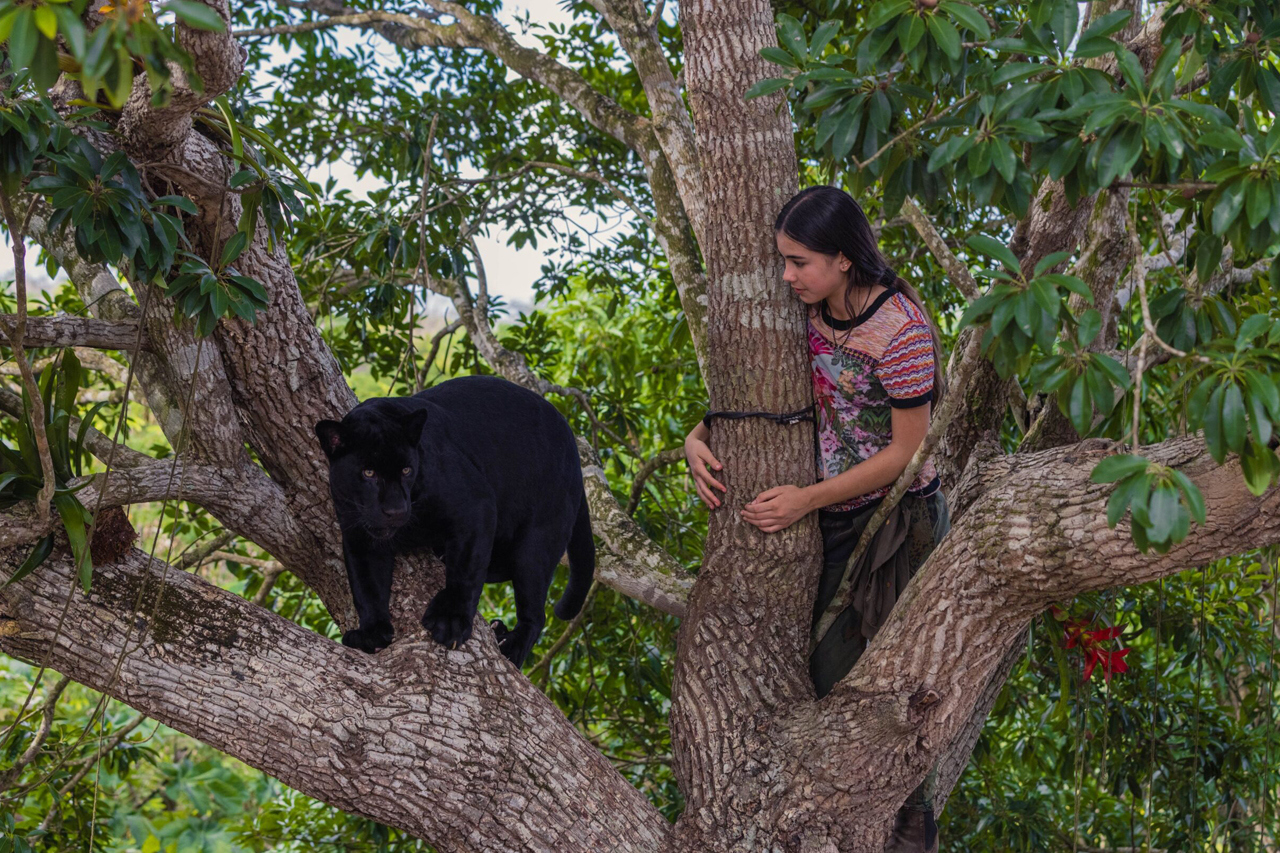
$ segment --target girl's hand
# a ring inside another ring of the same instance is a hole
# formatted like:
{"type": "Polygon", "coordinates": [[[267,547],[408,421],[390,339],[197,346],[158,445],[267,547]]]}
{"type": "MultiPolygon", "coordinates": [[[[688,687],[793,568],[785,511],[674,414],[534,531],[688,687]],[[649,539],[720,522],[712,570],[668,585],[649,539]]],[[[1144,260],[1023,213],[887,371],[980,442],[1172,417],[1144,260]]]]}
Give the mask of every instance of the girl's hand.
{"type": "Polygon", "coordinates": [[[695,484],[698,496],[712,509],[718,508],[722,502],[712,489],[718,489],[722,492],[727,492],[726,487],[714,478],[708,470],[708,466],[717,471],[723,467],[713,455],[705,442],[691,435],[686,439],[684,447],[685,457],[695,484]]]}
{"type": "Polygon", "coordinates": [[[741,514],[745,520],[767,533],[773,533],[787,528],[812,511],[804,489],[793,485],[784,485],[769,489],[759,494],[756,499],[744,507],[741,514]]]}

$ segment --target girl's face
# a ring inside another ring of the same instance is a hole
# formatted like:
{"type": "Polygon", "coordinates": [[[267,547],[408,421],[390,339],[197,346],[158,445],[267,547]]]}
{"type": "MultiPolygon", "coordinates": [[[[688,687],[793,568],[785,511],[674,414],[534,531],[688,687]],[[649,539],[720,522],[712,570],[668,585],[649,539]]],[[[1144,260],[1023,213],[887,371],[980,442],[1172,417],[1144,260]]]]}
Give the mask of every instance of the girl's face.
{"type": "Polygon", "coordinates": [[[849,281],[849,273],[841,267],[847,267],[850,263],[841,252],[831,256],[816,252],[791,239],[780,230],[776,235],[777,249],[786,262],[783,278],[805,305],[816,305],[825,300],[830,300],[830,304],[840,304],[849,281]]]}

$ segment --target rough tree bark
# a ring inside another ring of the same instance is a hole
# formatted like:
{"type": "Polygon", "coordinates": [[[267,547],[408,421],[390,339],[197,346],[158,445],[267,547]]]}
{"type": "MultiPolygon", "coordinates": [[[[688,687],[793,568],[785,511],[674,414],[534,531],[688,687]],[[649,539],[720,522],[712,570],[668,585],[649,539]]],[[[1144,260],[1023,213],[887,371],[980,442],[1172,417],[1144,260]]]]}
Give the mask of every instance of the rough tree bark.
{"type": "MultiPolygon", "coordinates": [[[[399,641],[375,657],[353,652],[136,550],[97,570],[90,596],[78,592],[64,540],[42,570],[0,591],[0,652],[48,665],[338,807],[404,829],[446,851],[621,851],[821,853],[880,851],[894,810],[937,760],[952,784],[1007,663],[1006,648],[1044,606],[1084,591],[1151,580],[1280,538],[1280,489],[1256,499],[1245,490],[1236,463],[1214,466],[1197,436],[1142,449],[1151,459],[1178,467],[1199,484],[1209,505],[1209,520],[1165,556],[1137,554],[1126,524],[1108,530],[1103,513],[1109,487],[1091,484],[1088,471],[1112,446],[1094,441],[1005,457],[981,439],[1007,401],[1002,385],[972,388],[973,401],[942,449],[957,512],[955,527],[920,572],[858,666],[823,701],[815,701],[805,662],[820,543],[811,520],[771,537],[740,521],[736,511],[764,487],[813,479],[811,430],[756,420],[715,423],[712,436],[730,485],[727,504],[713,516],[702,569],[694,582],[624,517],[586,452],[583,467],[604,546],[600,580],[682,618],[673,686],[673,765],[689,807],[672,827],[505,658],[481,624],[465,648],[446,652],[423,635],[415,618],[443,578],[437,562],[403,559],[393,593],[399,641]]],[[[516,45],[497,22],[441,0],[424,4],[454,21],[349,11],[331,0],[289,4],[374,30],[405,48],[482,47],[551,89],[638,152],[652,180],[656,225],[690,316],[713,408],[793,411],[811,403],[799,307],[779,284],[770,223],[798,181],[790,122],[774,98],[743,102],[742,92],[769,72],[757,50],[777,43],[768,0],[687,0],[682,6],[691,120],[680,110],[669,68],[632,0],[593,0],[641,67],[653,119],[623,111],[564,66],[516,45]]],[[[225,319],[204,345],[171,324],[163,293],[143,291],[145,313],[101,270],[77,260],[64,237],[47,232],[37,211],[31,232],[69,271],[99,317],[146,332],[130,355],[148,400],[172,442],[187,436],[175,494],[204,506],[230,530],[258,543],[318,593],[340,627],[351,627],[352,615],[314,422],[349,409],[356,401],[310,319],[283,249],[258,232],[242,263],[270,291],[270,307],[255,326],[225,319]],[[196,410],[183,412],[192,381],[196,410]]],[[[230,174],[211,140],[191,130],[190,111],[232,84],[243,62],[235,38],[192,33],[178,26],[208,88],[200,99],[180,91],[166,110],[152,110],[145,92],[135,93],[119,120],[123,149],[198,204],[188,230],[205,253],[222,244],[239,219],[239,197],[218,191],[230,174]]],[[[127,455],[110,485],[94,484],[108,505],[159,496],[166,462],[127,455]]],[[[10,576],[41,528],[20,510],[0,522],[0,579],[10,576]]],[[[1061,248],[1085,212],[1071,221],[1036,220],[1020,227],[1025,262],[1061,248]]],[[[43,330],[105,346],[123,325],[43,330]]],[[[496,359],[510,379],[529,382],[516,359],[496,359]]],[[[227,0],[202,0],[228,20],[227,0]]],[[[109,453],[109,440],[93,434],[95,452],[109,453]]]]}

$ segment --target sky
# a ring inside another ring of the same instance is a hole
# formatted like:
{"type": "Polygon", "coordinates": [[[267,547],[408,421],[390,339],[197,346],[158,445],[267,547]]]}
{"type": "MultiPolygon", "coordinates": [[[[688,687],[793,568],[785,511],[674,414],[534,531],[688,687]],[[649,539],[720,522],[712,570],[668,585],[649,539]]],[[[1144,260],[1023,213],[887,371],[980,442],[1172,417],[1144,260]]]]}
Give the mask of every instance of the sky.
{"type": "MultiPolygon", "coordinates": [[[[507,245],[508,233],[497,227],[492,227],[490,236],[477,238],[492,293],[504,296],[512,310],[526,310],[533,306],[533,283],[539,276],[547,244],[540,240],[538,250],[527,247],[519,250],[507,245]]],[[[514,23],[515,16],[527,13],[534,22],[568,24],[572,18],[559,7],[557,0],[523,0],[505,3],[499,18],[522,44],[536,48],[539,44],[531,36],[522,34],[519,26],[514,23]]],[[[339,187],[347,187],[359,195],[377,187],[376,182],[356,181],[353,170],[340,162],[312,172],[311,177],[322,185],[332,170],[339,187]]],[[[51,285],[42,265],[38,263],[36,247],[29,244],[27,252],[27,279],[29,291],[51,285]]],[[[13,278],[13,254],[8,238],[5,234],[0,240],[0,281],[11,282],[13,278]]],[[[569,209],[567,215],[589,228],[598,227],[599,221],[579,210],[569,209]]],[[[428,309],[434,312],[443,311],[446,301],[439,297],[433,299],[428,309]]],[[[360,37],[354,33],[346,31],[353,42],[360,37]]]]}

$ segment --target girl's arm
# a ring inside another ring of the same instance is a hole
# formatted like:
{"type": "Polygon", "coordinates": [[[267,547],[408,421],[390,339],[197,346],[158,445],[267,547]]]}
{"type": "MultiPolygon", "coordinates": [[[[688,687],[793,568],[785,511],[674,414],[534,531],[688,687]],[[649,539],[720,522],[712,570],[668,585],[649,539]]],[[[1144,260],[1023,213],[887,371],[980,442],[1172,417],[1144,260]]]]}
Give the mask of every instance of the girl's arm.
{"type": "Polygon", "coordinates": [[[774,532],[784,529],[812,511],[862,495],[895,482],[905,469],[927,433],[931,406],[927,404],[907,409],[893,408],[891,416],[892,439],[890,444],[865,460],[833,478],[802,488],[791,485],[776,487],[763,492],[743,509],[743,518],[766,532],[774,532]]]}

